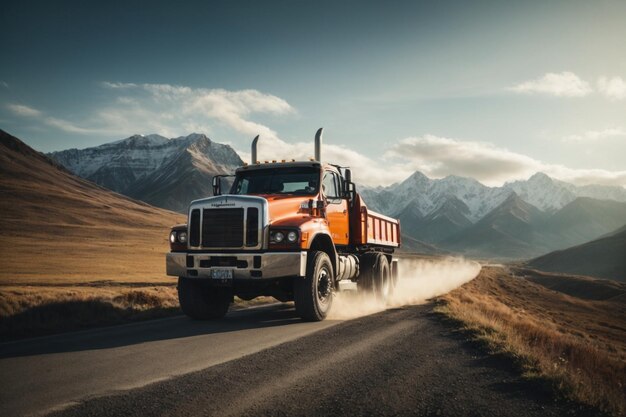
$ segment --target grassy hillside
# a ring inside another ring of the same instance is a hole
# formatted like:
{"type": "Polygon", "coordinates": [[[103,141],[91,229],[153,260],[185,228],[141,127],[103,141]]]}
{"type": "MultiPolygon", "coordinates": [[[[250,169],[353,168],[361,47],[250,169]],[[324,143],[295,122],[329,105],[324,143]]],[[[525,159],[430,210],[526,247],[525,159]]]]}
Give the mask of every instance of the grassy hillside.
{"type": "Polygon", "coordinates": [[[577,280],[571,277],[554,275],[546,277],[531,275],[526,279],[499,267],[485,267],[476,279],[440,298],[439,311],[456,320],[493,351],[514,358],[527,377],[546,381],[566,396],[600,408],[615,415],[624,415],[626,408],[624,389],[626,385],[626,284],[608,281],[577,280]]]}
{"type": "Polygon", "coordinates": [[[175,280],[165,275],[165,254],[168,250],[169,226],[186,221],[184,216],[141,203],[107,190],[71,174],[46,157],[5,132],[0,131],[0,251],[3,255],[0,261],[0,338],[42,333],[47,331],[79,327],[84,324],[109,323],[154,310],[162,314],[164,308],[177,308],[175,280]]]}
{"type": "Polygon", "coordinates": [[[0,284],[78,283],[108,280],[127,282],[153,282],[166,280],[164,264],[164,256],[168,249],[167,240],[170,226],[186,221],[182,215],[153,207],[107,190],[71,174],[12,136],[0,130],[0,214],[0,249],[4,255],[0,272],[0,284]]]}

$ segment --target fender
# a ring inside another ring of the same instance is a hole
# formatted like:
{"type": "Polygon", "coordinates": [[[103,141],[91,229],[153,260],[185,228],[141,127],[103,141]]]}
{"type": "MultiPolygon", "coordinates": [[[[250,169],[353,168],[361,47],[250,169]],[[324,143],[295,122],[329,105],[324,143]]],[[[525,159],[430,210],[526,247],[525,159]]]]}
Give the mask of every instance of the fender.
{"type": "Polygon", "coordinates": [[[320,250],[326,252],[329,256],[336,276],[337,272],[338,256],[335,246],[333,242],[330,234],[328,230],[324,231],[319,231],[309,238],[309,245],[307,250],[320,250]]]}

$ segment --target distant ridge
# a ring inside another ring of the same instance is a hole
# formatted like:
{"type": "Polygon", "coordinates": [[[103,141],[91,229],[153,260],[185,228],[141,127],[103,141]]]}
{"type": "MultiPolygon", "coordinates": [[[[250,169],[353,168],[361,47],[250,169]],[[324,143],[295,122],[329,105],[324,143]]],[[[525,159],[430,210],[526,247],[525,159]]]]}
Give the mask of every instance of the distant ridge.
{"type": "Polygon", "coordinates": [[[617,280],[626,282],[626,225],[611,234],[589,242],[563,250],[552,252],[529,261],[527,265],[533,268],[551,272],[557,272],[590,276],[617,280]]]}

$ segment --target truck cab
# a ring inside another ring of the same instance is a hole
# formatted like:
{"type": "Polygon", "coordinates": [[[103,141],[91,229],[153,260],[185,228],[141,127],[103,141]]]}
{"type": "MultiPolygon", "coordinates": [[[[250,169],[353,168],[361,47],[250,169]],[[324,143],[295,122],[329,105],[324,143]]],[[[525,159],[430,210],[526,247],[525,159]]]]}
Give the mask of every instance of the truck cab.
{"type": "Polygon", "coordinates": [[[262,163],[256,160],[258,137],[253,141],[251,163],[238,168],[227,192],[222,191],[223,178],[213,178],[214,196],[190,202],[187,224],[173,227],[170,234],[171,250],[166,259],[167,274],[178,277],[178,294],[182,310],[192,318],[203,319],[224,317],[235,295],[243,299],[250,299],[260,296],[271,296],[281,301],[295,301],[296,311],[305,320],[324,320],[332,306],[333,293],[338,290],[340,280],[356,281],[359,290],[370,292],[383,301],[390,295],[397,279],[397,264],[392,258],[393,250],[400,246],[400,226],[398,221],[369,211],[352,184],[350,169],[321,162],[321,128],[316,135],[316,158],[309,161],[267,161],[262,163]]]}

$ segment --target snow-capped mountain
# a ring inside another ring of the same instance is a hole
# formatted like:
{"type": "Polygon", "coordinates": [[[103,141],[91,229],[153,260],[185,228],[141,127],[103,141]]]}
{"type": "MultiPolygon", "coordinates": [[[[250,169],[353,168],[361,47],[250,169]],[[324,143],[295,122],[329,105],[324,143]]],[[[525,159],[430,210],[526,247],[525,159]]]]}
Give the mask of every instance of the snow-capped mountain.
{"type": "Polygon", "coordinates": [[[217,174],[229,174],[244,163],[230,146],[214,142],[204,135],[195,133],[187,136],[169,139],[158,135],[135,135],[125,139],[86,149],[73,149],[47,154],[53,159],[75,174],[118,192],[163,208],[184,212],[191,199],[206,197],[211,194],[211,178],[217,174]]]}
{"type": "Polygon", "coordinates": [[[118,192],[123,193],[136,180],[152,172],[160,167],[183,147],[186,141],[182,138],[171,140],[158,135],[151,135],[145,136],[135,135],[122,140],[86,149],[71,149],[47,154],[75,174],[118,192]]]}
{"type": "Polygon", "coordinates": [[[463,253],[472,256],[505,259],[530,257],[588,241],[610,232],[626,222],[626,190],[620,187],[592,186],[577,186],[553,179],[542,173],[537,173],[527,180],[508,183],[501,187],[488,187],[473,179],[451,176],[441,179],[431,179],[417,172],[401,183],[386,187],[371,188],[358,187],[369,208],[400,219],[403,233],[407,237],[450,251],[463,253]]]}
{"type": "Polygon", "coordinates": [[[360,188],[368,205],[373,209],[394,216],[404,211],[407,207],[411,206],[425,217],[439,208],[449,197],[454,197],[463,203],[469,211],[465,216],[474,223],[500,204],[510,195],[512,191],[499,187],[488,187],[473,179],[455,176],[449,176],[442,179],[431,179],[418,171],[402,182],[388,187],[375,189],[371,188],[360,188]]]}
{"type": "Polygon", "coordinates": [[[218,174],[232,174],[237,167],[241,166],[243,162],[229,146],[212,142],[207,137],[202,136],[191,142],[188,147],[152,173],[138,179],[126,192],[129,196],[159,207],[165,207],[175,211],[185,212],[190,201],[212,195],[212,176],[218,174]]]}
{"type": "Polygon", "coordinates": [[[553,212],[562,208],[579,197],[588,197],[603,200],[612,200],[626,202],[626,191],[623,187],[611,186],[592,185],[578,186],[554,179],[543,173],[538,172],[525,181],[516,181],[504,184],[504,188],[515,191],[523,200],[539,208],[544,211],[553,212]]]}
{"type": "Polygon", "coordinates": [[[455,176],[450,176],[440,179],[431,179],[418,171],[402,182],[386,187],[370,188],[361,186],[359,189],[368,205],[373,209],[392,216],[398,215],[411,206],[424,217],[435,211],[448,197],[455,197],[464,203],[469,210],[468,219],[476,222],[504,201],[514,192],[523,200],[545,212],[555,212],[580,197],[589,197],[602,200],[610,200],[626,202],[626,188],[596,185],[578,186],[554,179],[543,173],[536,173],[527,180],[506,183],[501,187],[488,187],[473,179],[455,176]]]}

